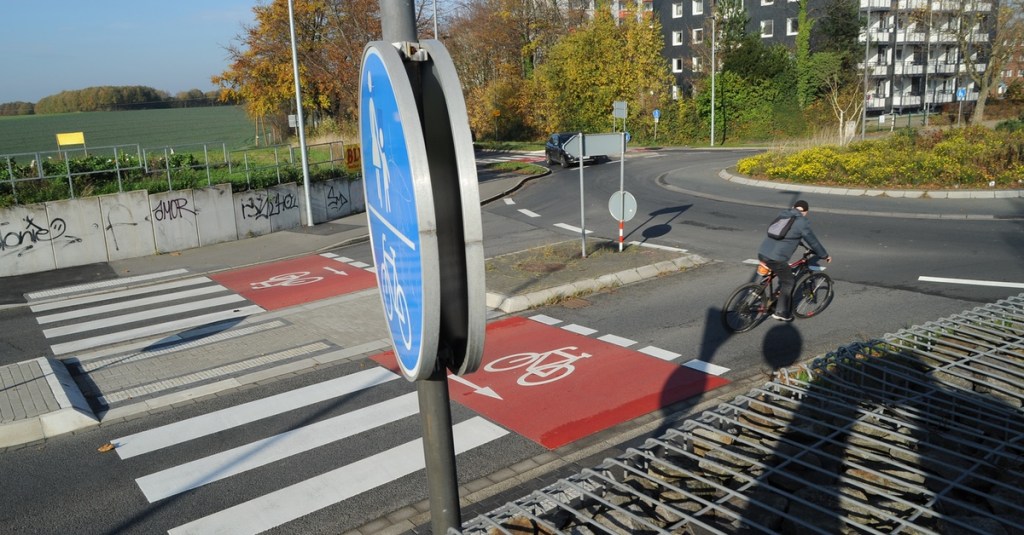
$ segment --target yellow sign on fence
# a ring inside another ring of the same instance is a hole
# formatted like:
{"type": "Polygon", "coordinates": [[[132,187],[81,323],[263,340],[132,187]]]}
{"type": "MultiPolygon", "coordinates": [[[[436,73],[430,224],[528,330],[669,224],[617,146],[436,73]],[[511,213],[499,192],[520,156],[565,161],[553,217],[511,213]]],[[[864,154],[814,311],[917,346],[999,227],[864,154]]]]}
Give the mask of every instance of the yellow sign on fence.
{"type": "Polygon", "coordinates": [[[71,133],[60,133],[56,134],[58,146],[71,145],[85,145],[84,136],[84,132],[73,132],[71,133]]]}
{"type": "Polygon", "coordinates": [[[362,170],[360,145],[357,144],[344,145],[346,165],[347,172],[361,172],[362,170]]]}

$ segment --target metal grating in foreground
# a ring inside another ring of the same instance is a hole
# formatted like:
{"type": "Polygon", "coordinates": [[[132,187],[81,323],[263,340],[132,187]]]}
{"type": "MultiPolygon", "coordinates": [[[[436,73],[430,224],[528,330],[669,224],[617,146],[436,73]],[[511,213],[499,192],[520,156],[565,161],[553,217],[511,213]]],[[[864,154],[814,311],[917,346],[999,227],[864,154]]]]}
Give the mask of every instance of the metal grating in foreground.
{"type": "Polygon", "coordinates": [[[1024,533],[1024,294],[886,336],[881,340],[849,344],[802,367],[787,370],[771,382],[709,410],[641,446],[465,523],[462,534],[828,533],[976,533],[988,535],[1024,533]]]}

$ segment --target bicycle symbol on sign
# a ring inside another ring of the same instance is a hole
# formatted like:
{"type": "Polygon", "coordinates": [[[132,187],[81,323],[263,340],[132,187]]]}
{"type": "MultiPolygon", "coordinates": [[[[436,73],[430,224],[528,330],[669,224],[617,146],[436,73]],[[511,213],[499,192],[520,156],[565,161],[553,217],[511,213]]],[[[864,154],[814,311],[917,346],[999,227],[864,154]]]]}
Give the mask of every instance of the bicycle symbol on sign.
{"type": "Polygon", "coordinates": [[[399,280],[396,266],[395,249],[386,244],[386,235],[381,234],[381,247],[383,251],[383,261],[379,268],[379,283],[385,311],[389,322],[397,316],[398,326],[404,347],[408,350],[412,348],[412,322],[408,302],[399,280]]]}
{"type": "Polygon", "coordinates": [[[573,354],[568,350],[579,351],[577,346],[569,346],[541,353],[529,352],[514,354],[499,358],[487,364],[484,369],[490,372],[500,372],[526,367],[526,372],[517,379],[517,383],[522,386],[535,386],[554,382],[569,376],[575,369],[574,363],[578,360],[591,357],[588,353],[573,354]]]}
{"type": "Polygon", "coordinates": [[[310,276],[310,272],[304,271],[300,272],[287,273],[273,276],[266,280],[261,282],[250,283],[251,290],[267,289],[277,287],[287,287],[303,285],[321,281],[324,277],[316,276],[310,276]]]}

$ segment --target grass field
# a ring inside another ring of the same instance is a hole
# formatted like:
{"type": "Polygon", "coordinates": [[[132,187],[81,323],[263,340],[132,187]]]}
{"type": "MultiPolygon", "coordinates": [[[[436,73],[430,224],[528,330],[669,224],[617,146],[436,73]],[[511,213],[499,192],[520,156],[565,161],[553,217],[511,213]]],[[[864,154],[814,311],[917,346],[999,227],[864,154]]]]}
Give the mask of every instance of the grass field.
{"type": "Polygon", "coordinates": [[[0,155],[56,150],[56,133],[83,132],[87,146],[96,147],[139,144],[143,149],[172,146],[226,143],[229,150],[254,145],[255,126],[240,106],[210,107],[39,115],[0,117],[0,155]]]}

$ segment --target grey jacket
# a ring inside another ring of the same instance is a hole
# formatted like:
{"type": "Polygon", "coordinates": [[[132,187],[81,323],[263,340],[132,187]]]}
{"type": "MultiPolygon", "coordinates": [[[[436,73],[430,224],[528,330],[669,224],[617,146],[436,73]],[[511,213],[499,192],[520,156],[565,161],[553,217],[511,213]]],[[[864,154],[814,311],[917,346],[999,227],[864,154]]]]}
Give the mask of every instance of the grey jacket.
{"type": "Polygon", "coordinates": [[[780,216],[797,216],[785,239],[777,240],[766,236],[758,251],[758,255],[760,260],[789,261],[796,250],[799,243],[803,240],[815,254],[823,258],[828,257],[828,253],[814,234],[810,227],[810,221],[794,208],[781,211],[780,216]]]}

